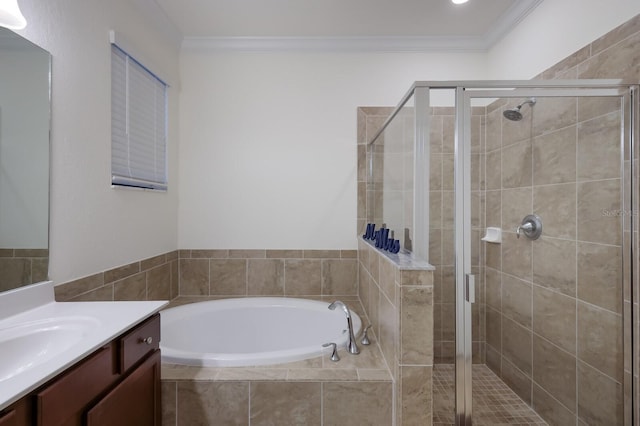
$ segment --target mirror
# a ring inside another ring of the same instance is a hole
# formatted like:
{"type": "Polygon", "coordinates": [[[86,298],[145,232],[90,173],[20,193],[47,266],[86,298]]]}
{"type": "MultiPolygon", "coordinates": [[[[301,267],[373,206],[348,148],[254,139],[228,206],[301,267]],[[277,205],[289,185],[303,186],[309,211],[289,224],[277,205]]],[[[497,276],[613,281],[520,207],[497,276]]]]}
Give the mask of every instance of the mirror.
{"type": "Polygon", "coordinates": [[[47,280],[48,275],[49,251],[49,163],[50,145],[49,137],[50,127],[50,54],[46,51],[6,28],[0,28],[0,292],[47,280]]]}

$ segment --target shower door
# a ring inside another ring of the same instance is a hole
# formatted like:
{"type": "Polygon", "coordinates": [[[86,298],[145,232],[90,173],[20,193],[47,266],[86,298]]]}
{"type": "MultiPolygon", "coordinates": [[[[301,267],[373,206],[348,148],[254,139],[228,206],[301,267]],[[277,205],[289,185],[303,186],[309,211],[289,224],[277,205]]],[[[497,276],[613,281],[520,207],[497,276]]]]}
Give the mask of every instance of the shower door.
{"type": "Polygon", "coordinates": [[[631,254],[636,245],[636,201],[632,195],[634,147],[632,141],[637,130],[636,87],[601,81],[558,81],[483,83],[456,87],[454,171],[455,306],[455,424],[466,425],[528,424],[595,425],[632,424],[632,379],[636,361],[631,349],[632,269],[637,260],[631,254]]]}

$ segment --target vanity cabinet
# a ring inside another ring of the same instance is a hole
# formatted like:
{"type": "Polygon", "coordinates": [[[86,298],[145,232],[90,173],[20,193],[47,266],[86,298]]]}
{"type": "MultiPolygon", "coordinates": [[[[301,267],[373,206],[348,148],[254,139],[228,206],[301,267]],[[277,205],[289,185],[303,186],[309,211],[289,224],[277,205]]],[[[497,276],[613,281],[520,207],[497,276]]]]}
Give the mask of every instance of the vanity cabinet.
{"type": "Polygon", "coordinates": [[[161,364],[159,347],[160,333],[160,318],[158,313],[107,344],[13,405],[3,412],[4,416],[0,415],[0,426],[21,426],[25,425],[48,426],[159,426],[161,422],[160,375],[161,364]]]}

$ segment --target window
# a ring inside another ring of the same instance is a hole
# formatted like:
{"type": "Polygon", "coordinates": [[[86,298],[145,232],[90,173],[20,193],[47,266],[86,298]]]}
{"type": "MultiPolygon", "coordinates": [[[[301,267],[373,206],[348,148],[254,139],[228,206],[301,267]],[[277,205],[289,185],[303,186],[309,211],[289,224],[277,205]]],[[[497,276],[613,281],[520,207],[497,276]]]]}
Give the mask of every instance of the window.
{"type": "Polygon", "coordinates": [[[112,185],[161,190],[167,190],[167,85],[156,76],[116,45],[112,44],[111,74],[112,158],[112,185]]]}

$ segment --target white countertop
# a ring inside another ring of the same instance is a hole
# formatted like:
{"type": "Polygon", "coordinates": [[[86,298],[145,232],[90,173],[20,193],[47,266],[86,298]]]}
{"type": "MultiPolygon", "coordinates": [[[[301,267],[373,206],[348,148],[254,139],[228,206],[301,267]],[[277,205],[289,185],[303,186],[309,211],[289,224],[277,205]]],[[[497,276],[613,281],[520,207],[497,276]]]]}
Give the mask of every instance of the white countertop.
{"type": "MultiPolygon", "coordinates": [[[[0,381],[0,410],[5,408],[118,336],[158,311],[168,303],[167,301],[82,302],[55,302],[53,298],[53,284],[43,283],[20,290],[0,294],[0,332],[14,328],[19,325],[59,318],[79,318],[88,320],[89,328],[80,340],[56,355],[13,376],[0,381]]],[[[3,355],[0,349],[0,365],[2,361],[3,355]]]]}

